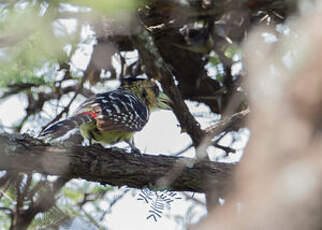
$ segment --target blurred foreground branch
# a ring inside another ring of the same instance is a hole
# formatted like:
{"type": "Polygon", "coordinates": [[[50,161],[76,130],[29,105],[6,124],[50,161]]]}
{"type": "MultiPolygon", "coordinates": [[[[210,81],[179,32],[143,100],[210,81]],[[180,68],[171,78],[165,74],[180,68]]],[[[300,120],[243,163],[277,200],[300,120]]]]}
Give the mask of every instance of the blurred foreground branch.
{"type": "Polygon", "coordinates": [[[322,58],[322,35],[319,29],[321,20],[322,5],[317,3],[314,10],[305,12],[301,18],[292,21],[288,25],[296,35],[282,38],[277,43],[265,43],[262,38],[263,29],[259,29],[250,35],[245,48],[245,62],[248,75],[249,100],[252,112],[249,116],[249,125],[252,137],[245,151],[244,157],[235,173],[236,177],[232,192],[224,206],[216,209],[210,213],[198,227],[193,229],[203,230],[218,229],[229,229],[233,230],[254,229],[269,230],[273,229],[294,230],[306,229],[311,230],[322,230],[321,216],[322,212],[322,141],[321,137],[322,123],[322,68],[320,63],[322,58]],[[289,63],[283,62],[286,55],[290,52],[294,53],[289,63]]]}

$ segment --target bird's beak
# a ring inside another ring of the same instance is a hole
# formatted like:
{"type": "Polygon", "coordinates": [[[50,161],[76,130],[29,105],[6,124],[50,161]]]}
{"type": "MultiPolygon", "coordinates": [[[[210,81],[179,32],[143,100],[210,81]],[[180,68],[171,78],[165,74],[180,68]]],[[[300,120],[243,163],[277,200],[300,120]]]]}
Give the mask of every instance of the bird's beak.
{"type": "Polygon", "coordinates": [[[165,93],[161,92],[160,91],[158,98],[158,105],[157,107],[161,109],[171,110],[169,109],[171,109],[171,105],[174,103],[172,101],[165,93]]]}

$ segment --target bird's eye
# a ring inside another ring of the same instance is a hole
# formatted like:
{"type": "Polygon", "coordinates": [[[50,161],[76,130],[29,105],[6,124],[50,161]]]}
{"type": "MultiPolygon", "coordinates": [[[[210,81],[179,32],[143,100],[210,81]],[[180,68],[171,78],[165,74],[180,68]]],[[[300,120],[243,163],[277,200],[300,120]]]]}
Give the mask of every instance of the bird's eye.
{"type": "Polygon", "coordinates": [[[158,97],[160,92],[159,88],[156,86],[151,88],[153,89],[152,90],[155,96],[158,97]]]}

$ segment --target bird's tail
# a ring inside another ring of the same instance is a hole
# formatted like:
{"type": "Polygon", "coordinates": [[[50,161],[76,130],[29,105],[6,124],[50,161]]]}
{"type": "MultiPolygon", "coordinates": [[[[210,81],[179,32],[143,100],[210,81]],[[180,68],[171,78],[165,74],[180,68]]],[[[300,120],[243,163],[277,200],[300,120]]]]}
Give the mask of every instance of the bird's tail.
{"type": "Polygon", "coordinates": [[[54,139],[60,137],[61,137],[74,130],[79,128],[82,124],[88,123],[94,121],[97,115],[95,113],[89,112],[84,112],[68,118],[64,120],[57,122],[52,125],[48,127],[39,134],[39,137],[51,137],[49,138],[54,139]]]}

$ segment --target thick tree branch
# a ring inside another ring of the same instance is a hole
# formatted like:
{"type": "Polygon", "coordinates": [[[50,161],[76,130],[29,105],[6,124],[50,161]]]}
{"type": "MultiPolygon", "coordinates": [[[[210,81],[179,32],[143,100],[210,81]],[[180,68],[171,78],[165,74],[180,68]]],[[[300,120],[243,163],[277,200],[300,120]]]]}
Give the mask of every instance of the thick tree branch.
{"type": "Polygon", "coordinates": [[[0,153],[0,170],[8,170],[26,172],[37,172],[48,175],[54,175],[63,176],[69,178],[81,178],[89,181],[93,181],[116,186],[127,186],[136,188],[151,187],[155,189],[165,189],[179,191],[184,191],[203,192],[214,188],[219,194],[224,195],[231,181],[232,172],[234,168],[233,164],[217,163],[205,160],[199,161],[188,158],[167,156],[163,155],[156,156],[146,155],[130,154],[119,148],[111,148],[107,149],[97,145],[88,147],[76,146],[55,146],[43,143],[28,136],[0,134],[0,146],[4,149],[0,153]]]}

